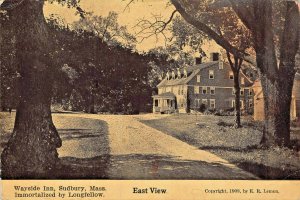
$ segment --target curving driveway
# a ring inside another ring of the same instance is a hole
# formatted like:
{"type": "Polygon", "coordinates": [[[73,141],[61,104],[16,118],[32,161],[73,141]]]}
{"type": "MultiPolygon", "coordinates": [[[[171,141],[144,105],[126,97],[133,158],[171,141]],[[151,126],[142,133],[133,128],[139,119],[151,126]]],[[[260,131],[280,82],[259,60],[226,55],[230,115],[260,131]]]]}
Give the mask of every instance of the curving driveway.
{"type": "MultiPolygon", "coordinates": [[[[105,168],[106,172],[106,177],[110,179],[258,179],[254,175],[244,171],[215,155],[206,151],[201,150],[164,133],[145,125],[138,120],[140,119],[159,118],[165,116],[159,115],[141,115],[137,116],[115,115],[70,114],[54,114],[54,121],[59,119],[61,115],[71,120],[75,117],[83,120],[92,119],[106,122],[107,126],[107,151],[103,146],[103,137],[79,137],[75,139],[63,140],[63,145],[59,150],[60,157],[86,158],[95,159],[104,155],[108,156],[105,162],[108,166],[105,168]]],[[[91,127],[80,127],[82,128],[91,129],[91,127]]]]}

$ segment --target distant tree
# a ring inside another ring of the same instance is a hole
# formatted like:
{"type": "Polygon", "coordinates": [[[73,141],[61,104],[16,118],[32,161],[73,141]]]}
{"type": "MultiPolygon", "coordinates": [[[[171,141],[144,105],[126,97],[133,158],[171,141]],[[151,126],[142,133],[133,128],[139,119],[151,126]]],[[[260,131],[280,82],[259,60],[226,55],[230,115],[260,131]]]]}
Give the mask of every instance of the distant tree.
{"type": "Polygon", "coordinates": [[[85,31],[90,32],[102,39],[102,42],[105,42],[110,45],[121,45],[127,48],[134,48],[136,43],[136,39],[133,35],[129,33],[126,26],[123,26],[119,25],[118,20],[118,15],[115,11],[110,11],[107,17],[98,16],[94,15],[91,13],[87,15],[83,18],[80,18],[80,20],[73,23],[73,26],[76,31],[85,31]]]}
{"type": "Polygon", "coordinates": [[[56,27],[53,31],[59,30],[57,34],[60,41],[58,45],[63,47],[64,57],[61,62],[65,63],[63,72],[68,72],[62,76],[71,76],[71,89],[66,93],[70,96],[72,90],[72,105],[77,105],[73,108],[80,108],[86,112],[94,113],[99,109],[102,111],[109,111],[113,113],[118,112],[125,112],[129,103],[135,111],[143,108],[142,104],[149,104],[151,101],[151,95],[153,88],[151,85],[152,80],[151,73],[152,69],[150,63],[156,65],[159,59],[158,56],[151,53],[147,54],[143,54],[135,52],[131,49],[127,48],[120,44],[116,44],[113,46],[108,46],[99,36],[92,32],[86,31],[71,31],[68,26],[60,26],[57,19],[50,19],[56,27]],[[76,94],[80,94],[82,98],[75,98],[76,94]],[[76,99],[82,101],[76,103],[76,99]],[[75,72],[76,76],[73,75],[75,72]]]}
{"type": "MultiPolygon", "coordinates": [[[[230,9],[226,8],[222,8],[218,9],[214,8],[209,8],[208,14],[204,17],[209,18],[209,25],[211,26],[221,35],[228,41],[232,44],[231,45],[242,52],[253,52],[253,48],[251,48],[252,43],[250,39],[251,35],[250,31],[242,24],[230,9]]],[[[231,54],[227,49],[226,52],[226,56],[229,64],[233,73],[234,82],[235,98],[235,117],[236,115],[235,123],[235,127],[237,128],[241,127],[241,116],[240,93],[240,71],[242,70],[242,66],[244,59],[235,55],[231,54]]],[[[244,67],[248,65],[244,65],[244,67]]]]}

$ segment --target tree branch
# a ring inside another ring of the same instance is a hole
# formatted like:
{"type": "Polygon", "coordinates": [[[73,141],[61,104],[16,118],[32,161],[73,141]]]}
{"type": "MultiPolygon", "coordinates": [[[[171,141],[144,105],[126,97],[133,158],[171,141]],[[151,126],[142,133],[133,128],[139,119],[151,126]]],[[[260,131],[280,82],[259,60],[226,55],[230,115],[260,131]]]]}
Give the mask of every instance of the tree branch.
{"type": "Polygon", "coordinates": [[[165,32],[164,34],[164,32],[167,26],[167,25],[171,23],[177,11],[178,10],[174,10],[171,15],[167,21],[164,21],[160,20],[158,16],[154,16],[155,20],[155,22],[151,22],[150,20],[144,19],[139,21],[135,26],[135,27],[139,27],[142,29],[136,34],[138,38],[140,36],[138,35],[143,35],[141,41],[141,42],[146,39],[150,37],[156,35],[154,36],[158,37],[158,34],[162,34],[165,39],[165,43],[167,39],[165,32]]]}
{"type": "MultiPolygon", "coordinates": [[[[125,7],[123,11],[123,12],[127,10],[128,8],[129,10],[130,3],[131,5],[134,1],[135,0],[130,0],[125,7]]],[[[125,1],[127,0],[122,0],[125,1]]]]}
{"type": "Polygon", "coordinates": [[[0,6],[0,10],[11,10],[22,4],[24,1],[25,0],[19,0],[15,1],[5,0],[0,6]]]}
{"type": "Polygon", "coordinates": [[[171,0],[172,3],[184,19],[189,23],[194,26],[199,30],[203,32],[213,39],[218,44],[228,51],[232,54],[240,58],[245,58],[246,56],[250,56],[246,53],[241,51],[230,44],[225,38],[218,34],[204,23],[197,20],[187,13],[178,0],[171,0]]]}

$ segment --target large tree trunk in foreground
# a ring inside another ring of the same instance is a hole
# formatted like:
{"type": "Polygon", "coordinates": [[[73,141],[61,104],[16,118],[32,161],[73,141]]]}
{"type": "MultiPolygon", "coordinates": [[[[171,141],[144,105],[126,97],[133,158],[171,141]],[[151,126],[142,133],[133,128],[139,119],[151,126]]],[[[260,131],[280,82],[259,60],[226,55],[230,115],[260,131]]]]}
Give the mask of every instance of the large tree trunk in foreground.
{"type": "Polygon", "coordinates": [[[290,142],[290,113],[293,83],[296,71],[295,68],[295,56],[299,47],[299,12],[297,4],[294,2],[286,2],[286,12],[285,23],[282,40],[281,39],[280,56],[280,63],[278,68],[275,51],[272,29],[272,9],[268,4],[264,9],[260,11],[265,16],[261,17],[264,24],[260,24],[260,30],[256,32],[255,39],[256,43],[257,65],[260,70],[261,75],[261,79],[264,97],[264,102],[265,120],[263,136],[261,143],[265,146],[279,145],[280,146],[288,146],[290,142]]]}
{"type": "Polygon", "coordinates": [[[263,93],[268,95],[264,95],[264,107],[265,117],[264,130],[263,137],[261,143],[266,146],[270,146],[274,145],[285,146],[289,145],[290,139],[290,112],[292,96],[292,91],[294,75],[289,76],[284,79],[285,83],[273,82],[264,76],[261,76],[262,87],[263,89],[263,93]]]}
{"type": "Polygon", "coordinates": [[[3,178],[22,178],[26,177],[31,178],[35,178],[48,177],[50,172],[55,166],[58,159],[58,155],[56,149],[61,146],[61,141],[52,120],[50,108],[53,77],[53,72],[48,61],[54,58],[50,58],[51,47],[48,45],[51,44],[49,35],[43,13],[43,1],[29,0],[25,0],[20,6],[9,12],[16,37],[17,58],[20,69],[21,78],[19,84],[21,97],[17,110],[15,124],[12,136],[9,141],[1,156],[3,178]]]}

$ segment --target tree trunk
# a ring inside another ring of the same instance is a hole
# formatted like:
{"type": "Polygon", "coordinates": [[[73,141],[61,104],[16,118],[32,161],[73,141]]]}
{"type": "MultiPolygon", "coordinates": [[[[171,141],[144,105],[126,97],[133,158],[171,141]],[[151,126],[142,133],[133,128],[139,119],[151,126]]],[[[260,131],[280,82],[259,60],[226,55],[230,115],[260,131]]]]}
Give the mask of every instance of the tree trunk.
{"type": "Polygon", "coordinates": [[[261,142],[263,146],[269,147],[276,144],[275,141],[275,115],[279,113],[276,112],[276,106],[278,106],[278,97],[277,99],[278,93],[278,86],[262,74],[260,76],[261,82],[264,98],[264,123],[263,136],[261,142]]]}
{"type": "Polygon", "coordinates": [[[235,70],[234,73],[234,81],[235,97],[235,118],[236,116],[235,122],[235,126],[236,128],[240,128],[241,126],[241,114],[240,97],[240,92],[239,75],[239,71],[235,70]]]}
{"type": "Polygon", "coordinates": [[[290,143],[290,113],[292,96],[292,92],[294,75],[291,76],[284,79],[285,83],[275,82],[270,81],[267,77],[262,75],[261,78],[262,85],[264,96],[264,108],[265,116],[263,136],[261,144],[268,147],[273,145],[286,146],[290,143]]]}
{"type": "Polygon", "coordinates": [[[84,111],[85,113],[89,113],[94,114],[95,112],[95,98],[94,94],[92,94],[86,93],[84,103],[84,111]]]}
{"type": "Polygon", "coordinates": [[[44,1],[26,0],[21,5],[9,12],[12,21],[12,25],[16,34],[16,58],[17,58],[21,76],[19,84],[21,98],[17,107],[17,111],[14,129],[11,137],[1,156],[3,178],[34,178],[49,177],[49,174],[54,167],[58,159],[58,155],[56,148],[61,147],[61,141],[52,120],[50,107],[54,69],[51,68],[49,62],[52,58],[50,56],[51,49],[48,30],[46,24],[43,13],[43,5],[44,1]]]}
{"type": "Polygon", "coordinates": [[[233,70],[234,80],[235,99],[235,118],[236,116],[235,123],[235,128],[240,128],[241,126],[241,116],[240,97],[240,82],[239,84],[240,71],[243,60],[239,58],[236,56],[234,56],[234,63],[232,60],[229,51],[226,51],[228,61],[230,65],[232,72],[233,70]]]}
{"type": "Polygon", "coordinates": [[[278,145],[281,146],[288,146],[290,141],[290,112],[292,96],[293,83],[296,71],[295,68],[295,56],[299,47],[299,9],[297,4],[292,1],[286,1],[286,12],[284,30],[282,35],[280,51],[280,63],[278,68],[275,52],[272,30],[272,24],[270,18],[272,18],[271,9],[272,9],[268,4],[266,8],[264,24],[259,24],[262,30],[257,32],[255,39],[257,58],[257,65],[260,70],[261,75],[261,79],[264,97],[265,121],[263,137],[261,143],[266,146],[278,145]]]}

